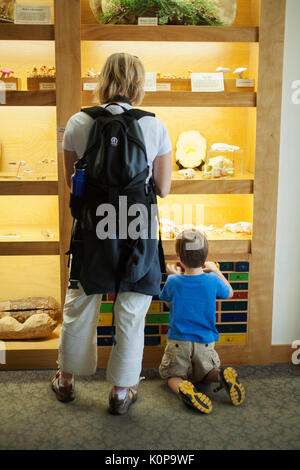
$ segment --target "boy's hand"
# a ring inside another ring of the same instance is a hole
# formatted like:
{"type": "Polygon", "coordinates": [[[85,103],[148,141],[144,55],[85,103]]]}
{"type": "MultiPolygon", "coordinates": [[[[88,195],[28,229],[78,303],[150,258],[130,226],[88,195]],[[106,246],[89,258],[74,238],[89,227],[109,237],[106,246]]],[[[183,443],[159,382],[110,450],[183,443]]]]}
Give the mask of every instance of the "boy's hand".
{"type": "Polygon", "coordinates": [[[181,274],[183,273],[183,269],[181,265],[175,264],[177,265],[171,264],[167,264],[166,267],[167,274],[181,274]]]}
{"type": "Polygon", "coordinates": [[[203,271],[207,273],[212,272],[219,272],[218,268],[214,262],[205,262],[205,267],[204,265],[203,271]]]}

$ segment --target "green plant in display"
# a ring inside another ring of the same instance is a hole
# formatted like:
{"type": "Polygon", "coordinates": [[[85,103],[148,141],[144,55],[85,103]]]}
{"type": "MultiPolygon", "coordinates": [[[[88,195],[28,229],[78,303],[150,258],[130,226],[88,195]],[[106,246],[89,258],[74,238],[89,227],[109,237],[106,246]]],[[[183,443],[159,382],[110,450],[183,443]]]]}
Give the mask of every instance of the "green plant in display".
{"type": "Polygon", "coordinates": [[[106,6],[103,13],[99,15],[99,19],[107,23],[122,23],[137,24],[138,17],[157,16],[159,25],[221,25],[225,24],[221,20],[218,9],[216,7],[214,0],[111,0],[106,6]]]}

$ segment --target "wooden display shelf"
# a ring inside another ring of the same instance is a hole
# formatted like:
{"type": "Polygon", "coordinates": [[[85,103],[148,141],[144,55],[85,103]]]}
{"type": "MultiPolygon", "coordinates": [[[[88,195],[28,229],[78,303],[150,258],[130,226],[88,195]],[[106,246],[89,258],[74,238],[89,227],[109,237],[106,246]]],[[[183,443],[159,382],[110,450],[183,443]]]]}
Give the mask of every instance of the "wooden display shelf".
{"type": "MultiPolygon", "coordinates": [[[[256,93],[253,91],[244,91],[237,89],[239,91],[231,92],[218,92],[218,93],[178,91],[167,91],[147,92],[141,105],[141,106],[170,107],[256,107],[256,93]]],[[[97,104],[92,91],[82,91],[82,102],[83,106],[93,106],[97,104]]]]}
{"type": "Polygon", "coordinates": [[[36,225],[30,224],[26,225],[16,224],[12,226],[10,225],[0,223],[0,246],[4,243],[8,245],[25,243],[32,242],[49,242],[54,243],[59,241],[58,231],[59,232],[58,226],[48,225],[36,225]],[[12,237],[12,238],[1,237],[10,234],[14,234],[19,235],[19,238],[12,237]],[[54,238],[49,238],[41,232],[47,232],[50,231],[54,238]]]}
{"type": "Polygon", "coordinates": [[[203,177],[203,172],[196,172],[196,175],[191,179],[185,179],[176,171],[172,171],[172,181],[170,194],[253,194],[254,179],[254,175],[250,173],[244,173],[246,174],[220,179],[207,179],[203,177]]]}
{"type": "Polygon", "coordinates": [[[81,27],[81,38],[85,41],[159,41],[194,42],[258,42],[259,38],[259,27],[237,27],[207,26],[148,26],[126,25],[105,25],[83,24],[81,27]]]}
{"type": "Polygon", "coordinates": [[[46,339],[24,340],[15,341],[11,340],[7,341],[7,340],[4,341],[6,349],[6,364],[0,364],[0,370],[37,369],[56,369],[57,367],[56,361],[58,352],[60,325],[53,331],[52,336],[46,339]]]}
{"type": "Polygon", "coordinates": [[[12,227],[8,225],[0,225],[0,255],[9,256],[38,255],[59,255],[59,246],[58,227],[50,225],[15,225],[12,227]],[[54,234],[54,238],[48,238],[42,234],[42,231],[50,231],[54,234]],[[7,235],[10,234],[15,234],[20,235],[20,238],[2,238],[1,235],[7,235]]]}
{"type": "MultiPolygon", "coordinates": [[[[219,234],[215,232],[211,233],[207,231],[207,238],[209,242],[209,253],[210,259],[214,258],[218,261],[233,260],[235,256],[242,262],[241,256],[246,257],[251,253],[251,236],[247,234],[235,234],[228,232],[223,232],[219,234]]],[[[166,256],[176,256],[174,239],[167,240],[163,238],[163,248],[166,256]]]]}
{"type": "Polygon", "coordinates": [[[8,179],[3,177],[0,172],[0,196],[17,195],[58,195],[58,181],[50,180],[44,180],[40,181],[32,180],[26,180],[8,179]]]}
{"type": "Polygon", "coordinates": [[[5,94],[5,103],[0,102],[0,106],[56,106],[56,94],[55,90],[51,91],[7,91],[5,94]]]}
{"type": "Polygon", "coordinates": [[[55,39],[54,30],[54,25],[23,25],[5,24],[1,24],[0,33],[0,40],[20,40],[22,41],[27,40],[34,41],[32,40],[43,41],[51,41],[55,39]]]}

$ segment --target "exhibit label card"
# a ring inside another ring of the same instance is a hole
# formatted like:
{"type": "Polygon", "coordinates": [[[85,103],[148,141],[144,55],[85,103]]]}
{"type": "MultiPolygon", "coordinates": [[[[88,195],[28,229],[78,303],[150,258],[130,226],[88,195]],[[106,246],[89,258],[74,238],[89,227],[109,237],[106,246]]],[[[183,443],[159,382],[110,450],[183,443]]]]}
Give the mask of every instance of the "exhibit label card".
{"type": "Polygon", "coordinates": [[[156,17],[139,17],[138,20],[138,25],[141,26],[158,26],[158,18],[156,17]]]}
{"type": "Polygon", "coordinates": [[[145,80],[144,91],[147,92],[156,92],[157,90],[156,79],[156,75],[158,75],[154,72],[146,72],[145,76],[145,80]]]}
{"type": "Polygon", "coordinates": [[[86,91],[92,91],[96,90],[98,83],[94,83],[84,82],[83,85],[83,90],[86,91]]]}
{"type": "Polygon", "coordinates": [[[51,24],[51,7],[49,6],[24,5],[19,4],[15,4],[14,19],[14,24],[51,24]]]}
{"type": "Polygon", "coordinates": [[[63,152],[63,140],[65,131],[65,127],[57,127],[57,152],[59,153],[63,152]]]}
{"type": "Polygon", "coordinates": [[[191,80],[192,92],[220,92],[224,91],[224,80],[223,73],[191,73],[191,80]]]}

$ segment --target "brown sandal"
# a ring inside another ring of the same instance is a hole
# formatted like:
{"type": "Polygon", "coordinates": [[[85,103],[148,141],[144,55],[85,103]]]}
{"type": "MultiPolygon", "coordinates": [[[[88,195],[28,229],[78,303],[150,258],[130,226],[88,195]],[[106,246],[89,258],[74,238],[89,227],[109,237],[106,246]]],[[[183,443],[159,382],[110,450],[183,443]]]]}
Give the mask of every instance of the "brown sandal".
{"type": "Polygon", "coordinates": [[[56,394],[57,399],[62,402],[70,402],[74,400],[75,398],[74,382],[67,386],[60,386],[59,384],[60,370],[58,370],[53,378],[51,382],[52,389],[56,394]]]}

